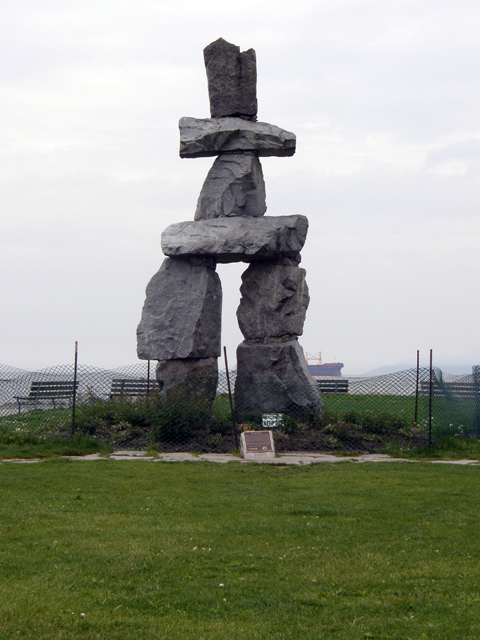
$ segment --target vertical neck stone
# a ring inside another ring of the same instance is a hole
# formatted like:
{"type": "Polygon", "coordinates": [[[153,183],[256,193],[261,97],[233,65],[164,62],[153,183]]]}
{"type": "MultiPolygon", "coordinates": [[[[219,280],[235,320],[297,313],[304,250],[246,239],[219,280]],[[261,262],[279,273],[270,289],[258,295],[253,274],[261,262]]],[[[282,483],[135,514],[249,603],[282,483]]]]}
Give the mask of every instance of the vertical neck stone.
{"type": "Polygon", "coordinates": [[[257,110],[256,83],[257,76],[256,71],[256,55],[253,49],[241,52],[239,47],[220,38],[204,48],[204,58],[207,75],[211,118],[235,116],[256,120],[257,110]]]}

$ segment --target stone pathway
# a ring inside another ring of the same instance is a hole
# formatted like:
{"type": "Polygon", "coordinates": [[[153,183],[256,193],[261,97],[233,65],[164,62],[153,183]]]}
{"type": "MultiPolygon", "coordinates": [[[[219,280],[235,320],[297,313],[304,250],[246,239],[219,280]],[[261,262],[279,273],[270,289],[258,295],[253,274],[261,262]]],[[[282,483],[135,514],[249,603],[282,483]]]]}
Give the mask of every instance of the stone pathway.
{"type": "MultiPolygon", "coordinates": [[[[162,462],[180,462],[185,461],[196,462],[203,461],[219,463],[226,463],[230,462],[247,463],[252,462],[231,454],[221,453],[194,454],[183,452],[161,453],[157,455],[148,455],[145,451],[127,450],[118,450],[107,456],[102,456],[98,453],[81,456],[68,456],[72,460],[86,461],[105,460],[120,460],[162,462]]],[[[365,454],[358,456],[335,456],[330,454],[310,453],[290,453],[280,453],[276,459],[259,461],[255,464],[290,465],[307,465],[315,463],[338,463],[348,461],[357,463],[370,462],[419,462],[415,460],[400,458],[394,458],[386,454],[365,454]]],[[[437,464],[476,465],[480,464],[479,460],[464,459],[466,460],[432,460],[428,462],[437,464]]],[[[0,463],[32,463],[44,461],[35,457],[34,459],[1,459],[0,463]]]]}

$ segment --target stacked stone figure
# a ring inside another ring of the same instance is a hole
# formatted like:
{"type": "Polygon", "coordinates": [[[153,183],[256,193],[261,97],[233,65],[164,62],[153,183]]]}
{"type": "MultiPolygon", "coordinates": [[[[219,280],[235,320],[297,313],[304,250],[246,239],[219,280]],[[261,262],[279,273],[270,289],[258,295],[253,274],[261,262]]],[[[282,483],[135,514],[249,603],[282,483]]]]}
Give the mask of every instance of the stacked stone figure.
{"type": "Polygon", "coordinates": [[[256,61],[254,50],[240,52],[240,48],[220,38],[206,47],[204,53],[210,102],[211,119],[184,118],[180,120],[180,157],[185,158],[216,156],[199,195],[194,221],[172,224],[162,233],[161,246],[166,257],[160,269],[147,286],[146,299],[137,333],[138,355],[141,359],[158,360],[157,377],[160,387],[167,390],[181,385],[193,393],[213,398],[216,392],[220,346],[222,292],[219,278],[215,270],[217,263],[242,262],[250,263],[242,278],[241,299],[237,314],[239,325],[245,340],[238,346],[235,403],[237,412],[247,414],[270,412],[295,413],[321,410],[316,382],[310,375],[297,339],[302,333],[309,298],[304,269],[299,268],[300,252],[305,242],[308,226],[307,217],[300,215],[266,217],[266,196],[260,157],[294,155],[296,142],[295,135],[273,125],[257,122],[256,61]]]}

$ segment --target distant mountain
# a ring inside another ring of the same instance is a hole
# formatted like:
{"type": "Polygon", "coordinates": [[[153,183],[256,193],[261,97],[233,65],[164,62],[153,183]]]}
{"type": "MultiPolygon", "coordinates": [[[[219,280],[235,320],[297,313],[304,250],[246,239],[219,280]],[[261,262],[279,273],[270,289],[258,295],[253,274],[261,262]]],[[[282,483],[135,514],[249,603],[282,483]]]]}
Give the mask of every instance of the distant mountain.
{"type": "MultiPolygon", "coordinates": [[[[471,374],[473,365],[480,364],[480,347],[465,353],[456,355],[448,354],[443,354],[437,355],[433,352],[433,362],[434,366],[439,368],[446,373],[457,375],[471,374]]],[[[384,375],[416,367],[416,358],[410,359],[376,368],[365,373],[364,375],[384,375]]],[[[425,367],[429,367],[429,354],[424,354],[420,361],[420,366],[425,367]]]]}

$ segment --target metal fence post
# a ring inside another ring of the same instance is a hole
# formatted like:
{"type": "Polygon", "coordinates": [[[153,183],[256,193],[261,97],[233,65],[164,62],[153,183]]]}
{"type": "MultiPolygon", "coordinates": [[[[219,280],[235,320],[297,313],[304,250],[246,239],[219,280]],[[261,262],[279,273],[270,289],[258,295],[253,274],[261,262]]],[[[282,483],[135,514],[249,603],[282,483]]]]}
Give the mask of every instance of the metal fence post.
{"type": "Polygon", "coordinates": [[[432,349],[430,349],[430,358],[429,381],[429,401],[428,424],[428,435],[429,445],[431,448],[432,440],[432,402],[433,380],[433,364],[432,349]]]}
{"type": "Polygon", "coordinates": [[[234,409],[230,381],[228,366],[226,347],[224,346],[223,351],[224,349],[224,358],[226,370],[226,375],[229,400],[231,411],[232,420],[234,435],[234,440],[236,449],[238,449],[238,437],[234,409]]]}
{"type": "Polygon", "coordinates": [[[415,396],[414,422],[417,423],[418,411],[418,397],[419,375],[419,350],[417,350],[417,354],[416,375],[415,396]]]}
{"type": "Polygon", "coordinates": [[[147,405],[149,401],[150,383],[150,358],[147,362],[147,384],[146,397],[147,405]]]}
{"type": "Polygon", "coordinates": [[[75,341],[74,367],[73,393],[72,404],[72,416],[71,433],[71,437],[73,437],[75,428],[75,419],[76,401],[77,379],[77,373],[78,351],[78,343],[79,342],[75,341]]]}
{"type": "Polygon", "coordinates": [[[474,424],[474,434],[479,437],[480,433],[480,365],[472,366],[472,376],[474,401],[475,405],[474,424]]]}

